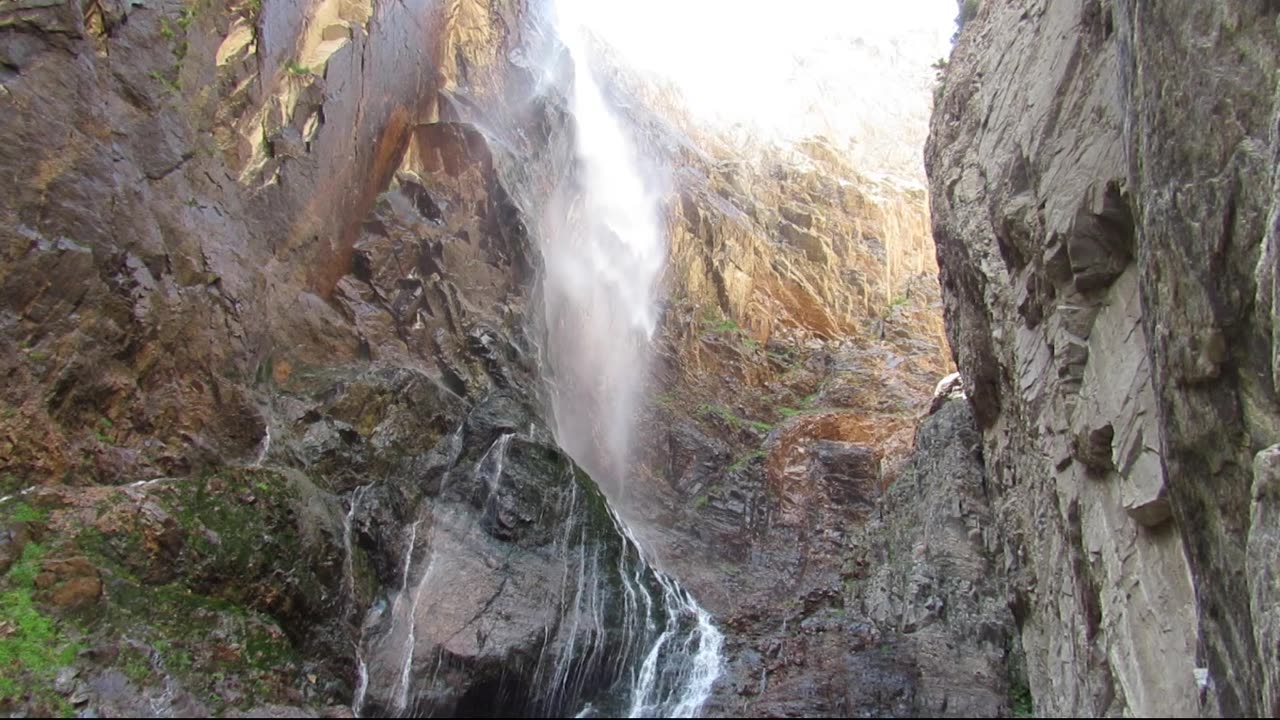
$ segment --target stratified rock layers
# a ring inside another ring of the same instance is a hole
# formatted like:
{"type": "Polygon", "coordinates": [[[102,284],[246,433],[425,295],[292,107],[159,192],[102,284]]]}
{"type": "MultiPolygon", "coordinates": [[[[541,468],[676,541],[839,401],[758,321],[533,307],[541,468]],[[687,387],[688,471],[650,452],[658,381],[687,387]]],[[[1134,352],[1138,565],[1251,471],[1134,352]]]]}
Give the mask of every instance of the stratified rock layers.
{"type": "Polygon", "coordinates": [[[1275,3],[989,0],[964,27],[943,81],[926,155],[948,333],[980,423],[1018,622],[1039,714],[1275,714],[1278,707],[1275,595],[1272,445],[1280,439],[1280,410],[1275,397],[1278,108],[1275,92],[1280,50],[1275,3]]]}

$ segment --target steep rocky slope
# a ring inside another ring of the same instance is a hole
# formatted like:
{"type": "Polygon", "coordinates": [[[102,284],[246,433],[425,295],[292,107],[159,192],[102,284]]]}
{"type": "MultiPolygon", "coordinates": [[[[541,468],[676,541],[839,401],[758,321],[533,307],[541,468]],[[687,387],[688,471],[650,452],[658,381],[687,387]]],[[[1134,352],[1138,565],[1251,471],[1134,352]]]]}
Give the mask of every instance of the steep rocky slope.
{"type": "MultiPolygon", "coordinates": [[[[637,639],[675,615],[670,607],[638,615],[636,597],[678,596],[643,563],[589,476],[558,446],[547,421],[538,239],[548,213],[573,206],[576,183],[568,62],[539,2],[147,2],[17,0],[0,5],[0,168],[10,189],[0,201],[0,512],[0,606],[0,710],[192,715],[247,712],[563,713],[588,701],[615,709],[599,692],[634,664],[637,639]]],[[[917,433],[936,381],[948,372],[924,191],[857,171],[817,138],[794,149],[746,155],[691,127],[620,74],[603,83],[646,151],[672,169],[663,208],[670,244],[646,404],[638,413],[633,473],[606,493],[636,526],[640,544],[712,609],[727,629],[728,670],[707,710],[721,714],[1002,714],[1010,710],[1013,646],[990,489],[967,404],[946,402],[917,433]]]]}
{"type": "Polygon", "coordinates": [[[642,83],[620,76],[614,89],[643,99],[624,103],[655,154],[677,171],[667,213],[671,246],[650,380],[650,401],[638,421],[636,471],[616,493],[645,545],[726,623],[728,672],[707,711],[720,716],[1006,715],[1021,693],[1002,572],[995,535],[982,530],[990,515],[977,439],[960,402],[916,432],[938,381],[951,370],[941,335],[940,301],[924,194],[908,181],[874,178],[852,167],[818,137],[795,147],[742,151],[685,119],[642,83]]]}
{"type": "Polygon", "coordinates": [[[1276,3],[1103,0],[990,0],[975,4],[945,73],[926,154],[948,332],[981,428],[1013,598],[1037,711],[1046,714],[1275,714],[1280,711],[1275,604],[1274,444],[1280,440],[1276,396],[1277,101],[1275,93],[1280,50],[1276,3]]]}
{"type": "Polygon", "coordinates": [[[0,162],[11,190],[0,200],[2,427],[5,504],[5,628],[0,699],[9,709],[200,714],[280,704],[427,712],[560,712],[624,669],[633,618],[620,620],[623,585],[644,584],[660,612],[662,592],[617,528],[594,484],[557,446],[541,420],[528,302],[539,259],[523,218],[537,217],[539,198],[572,170],[560,85],[534,97],[537,73],[510,50],[542,51],[531,10],[484,4],[18,2],[0,7],[0,162]],[[588,600],[610,622],[568,623],[588,600]],[[423,581],[433,571],[464,578],[441,593],[423,581]]]}

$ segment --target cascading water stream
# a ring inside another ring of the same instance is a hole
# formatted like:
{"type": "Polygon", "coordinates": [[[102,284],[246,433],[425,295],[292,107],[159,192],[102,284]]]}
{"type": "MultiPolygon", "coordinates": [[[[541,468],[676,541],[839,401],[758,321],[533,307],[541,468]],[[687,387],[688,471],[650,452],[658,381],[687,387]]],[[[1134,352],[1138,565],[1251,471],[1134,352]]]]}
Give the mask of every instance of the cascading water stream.
{"type": "Polygon", "coordinates": [[[622,517],[604,499],[620,499],[629,473],[632,417],[642,393],[650,339],[658,323],[654,293],[666,253],[657,188],[633,142],[592,73],[587,40],[569,8],[558,27],[575,71],[570,99],[575,146],[573,172],[533,174],[558,186],[555,192],[540,196],[522,155],[497,161],[518,205],[542,222],[533,234],[543,255],[541,285],[543,331],[533,340],[550,404],[555,442],[598,482],[604,494],[570,462],[560,485],[544,475],[529,485],[530,462],[543,469],[547,439],[540,428],[487,424],[485,412],[469,418],[445,441],[442,480],[396,529],[404,539],[399,582],[371,607],[365,621],[369,645],[357,659],[360,687],[353,709],[394,715],[466,712],[490,706],[498,715],[695,717],[721,672],[722,635],[688,592],[649,563],[622,517]],[[520,624],[489,606],[506,602],[503,587],[539,587],[537,600],[521,599],[516,608],[536,607],[542,624],[527,649],[537,653],[534,666],[520,665],[526,657],[486,657],[479,626],[449,624],[448,613],[468,598],[447,586],[470,561],[484,559],[474,580],[494,574],[505,579],[474,613],[506,631],[520,624]],[[560,528],[543,547],[507,544],[507,533],[526,532],[553,514],[560,528]],[[490,670],[483,663],[503,662],[502,678],[470,688],[463,699],[455,698],[454,678],[490,670]],[[506,567],[513,552],[528,565],[540,556],[554,568],[545,586],[506,567]],[[480,437],[489,446],[478,459],[469,450],[480,437]],[[477,631],[474,648],[456,633],[477,631]],[[372,678],[361,683],[366,658],[372,678]],[[434,669],[423,659],[434,651],[434,669]]]}
{"type": "MultiPolygon", "coordinates": [[[[355,587],[354,554],[352,541],[353,519],[357,511],[361,494],[370,486],[362,484],[352,492],[349,509],[344,518],[344,547],[345,551],[344,570],[345,585],[344,592],[348,603],[353,606],[355,602],[355,587]]],[[[360,717],[368,684],[368,674],[367,665],[363,656],[363,632],[360,632],[355,647],[357,667],[357,684],[353,694],[352,712],[355,717],[360,717]]]]}
{"type": "MultiPolygon", "coordinates": [[[[571,100],[576,132],[577,185],[569,198],[553,204],[541,239],[545,270],[543,287],[548,339],[547,358],[555,378],[549,389],[558,442],[617,498],[628,475],[634,409],[642,390],[649,343],[657,324],[654,293],[666,253],[655,183],[648,181],[638,149],[613,112],[594,74],[578,0],[562,0],[557,4],[560,35],[571,57],[575,76],[571,100]]],[[[627,699],[612,710],[634,717],[696,715],[720,673],[723,638],[706,613],[673,579],[648,565],[626,523],[610,509],[614,527],[636,552],[633,575],[627,571],[627,551],[618,558],[618,572],[623,592],[625,651],[614,660],[616,669],[630,668],[627,699]],[[644,581],[645,576],[655,577],[662,593],[656,598],[644,581]]],[[[572,622],[577,623],[582,589],[580,585],[572,622]]],[[[579,714],[588,717],[597,710],[590,705],[579,714]]],[[[587,575],[584,555],[581,576],[587,575]]]]}
{"type": "Polygon", "coordinates": [[[558,5],[560,34],[570,54],[574,71],[571,107],[575,121],[576,186],[562,190],[563,197],[549,206],[541,241],[545,272],[543,290],[548,338],[547,356],[554,377],[549,379],[558,441],[601,483],[616,492],[627,473],[633,415],[643,387],[649,341],[658,322],[653,295],[667,253],[659,212],[659,194],[634,145],[607,101],[590,65],[586,31],[578,21],[578,0],[563,0],[558,5]]]}

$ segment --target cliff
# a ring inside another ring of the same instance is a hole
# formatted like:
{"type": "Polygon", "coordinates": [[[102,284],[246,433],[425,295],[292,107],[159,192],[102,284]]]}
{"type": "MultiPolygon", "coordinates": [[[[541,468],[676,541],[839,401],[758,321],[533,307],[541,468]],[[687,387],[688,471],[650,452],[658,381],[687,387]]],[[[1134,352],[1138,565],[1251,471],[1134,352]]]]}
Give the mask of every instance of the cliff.
{"type": "Polygon", "coordinates": [[[647,353],[602,376],[638,389],[634,397],[571,373],[601,311],[548,301],[550,247],[590,210],[584,118],[573,101],[586,73],[543,2],[13,0],[0,9],[0,421],[0,709],[25,712],[526,715],[690,712],[724,715],[1003,715],[1030,710],[1049,715],[1280,714],[1277,595],[1277,252],[1280,139],[1276,3],[1112,0],[990,0],[960,4],[964,23],[935,100],[926,189],[856,168],[824,139],[745,149],[682,115],[678,102],[589,46],[600,92],[623,133],[653,165],[654,218],[666,243],[647,353]],[[937,381],[958,367],[966,398],[937,381]]]}
{"type": "Polygon", "coordinates": [[[1037,712],[1051,715],[1273,715],[1280,711],[1276,682],[1274,461],[1277,432],[1275,317],[1277,116],[1277,9],[1273,2],[993,1],[965,4],[967,19],[944,75],[926,155],[948,335],[980,425],[1003,550],[1037,712]]]}
{"type": "Polygon", "coordinates": [[[571,710],[668,712],[694,702],[674,693],[689,674],[679,652],[711,637],[689,595],[648,564],[608,503],[635,522],[640,543],[713,611],[729,630],[733,670],[707,709],[716,712],[895,712],[950,711],[993,711],[1005,705],[1006,620],[979,520],[986,513],[967,411],[953,402],[930,435],[938,461],[908,461],[916,424],[946,360],[923,189],[860,174],[817,137],[797,149],[743,156],[655,103],[621,75],[604,83],[643,149],[673,168],[660,209],[670,243],[631,480],[600,489],[553,437],[541,289],[547,218],[581,198],[570,63],[541,2],[20,2],[0,6],[0,168],[10,189],[0,199],[0,461],[4,634],[0,636],[0,705],[14,711],[189,715],[251,713],[559,714],[571,710]],[[914,479],[895,511],[871,521],[885,489],[899,476],[914,479]],[[957,504],[912,500],[935,474],[948,478],[957,504]],[[971,637],[984,680],[976,692],[962,678],[971,637]],[[662,667],[643,681],[648,650],[662,667]],[[869,668],[881,679],[855,686],[869,668]],[[918,569],[908,587],[896,573],[918,569]]]}
{"type": "Polygon", "coordinates": [[[292,712],[559,713],[612,686],[648,633],[686,621],[685,604],[640,559],[591,479],[560,449],[542,419],[528,300],[540,259],[524,219],[541,212],[536,200],[571,171],[563,92],[531,95],[542,67],[521,63],[513,48],[539,53],[537,15],[515,5],[323,2],[6,3],[0,10],[0,162],[9,189],[0,200],[0,343],[6,628],[0,665],[0,703],[24,711],[179,714],[292,712]],[[623,601],[623,590],[652,597],[642,611],[623,601]]]}

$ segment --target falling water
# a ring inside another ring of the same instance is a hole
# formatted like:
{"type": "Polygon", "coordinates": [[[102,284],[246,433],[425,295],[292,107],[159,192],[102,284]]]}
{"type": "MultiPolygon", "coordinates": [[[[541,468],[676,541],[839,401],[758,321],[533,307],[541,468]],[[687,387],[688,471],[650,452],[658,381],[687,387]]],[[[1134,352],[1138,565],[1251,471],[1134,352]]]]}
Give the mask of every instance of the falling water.
{"type": "Polygon", "coordinates": [[[403,563],[402,586],[393,606],[393,616],[405,616],[408,627],[402,652],[401,670],[394,709],[398,713],[402,713],[408,705],[409,687],[411,683],[411,671],[415,647],[416,604],[419,597],[422,584],[426,579],[427,573],[423,572],[420,580],[413,593],[409,592],[409,579],[412,568],[412,558],[417,539],[417,533],[421,520],[417,520],[411,525],[403,563]],[[407,605],[407,610],[402,613],[400,609],[403,605],[407,605]]]}
{"type": "MultiPolygon", "coordinates": [[[[354,608],[356,602],[354,557],[352,540],[353,526],[353,519],[356,513],[361,495],[369,486],[363,485],[356,488],[352,493],[349,509],[344,518],[344,538],[345,558],[344,569],[346,597],[350,607],[354,608]]],[[[368,686],[368,676],[367,665],[363,656],[363,631],[355,644],[357,667],[357,684],[353,695],[352,712],[355,717],[360,716],[368,686]]]]}
{"type": "MultiPolygon", "coordinates": [[[[571,101],[576,133],[577,185],[550,208],[542,242],[545,270],[543,286],[548,341],[547,356],[555,380],[549,386],[557,439],[616,499],[624,495],[636,403],[642,391],[650,340],[657,324],[654,293],[666,253],[658,195],[635,144],[611,109],[594,74],[578,0],[559,1],[560,34],[572,58],[574,84],[571,101]]],[[[587,717],[599,712],[625,713],[632,717],[696,715],[720,673],[722,636],[703,609],[674,580],[647,564],[625,523],[610,510],[616,531],[627,540],[616,564],[622,592],[624,651],[612,660],[614,672],[625,675],[625,697],[615,697],[611,707],[586,706],[578,715],[587,717]]],[[[565,607],[573,624],[570,638],[577,643],[579,623],[601,621],[594,593],[600,571],[595,554],[586,554],[580,545],[578,583],[573,601],[565,607]]],[[[592,626],[582,635],[589,644],[570,648],[566,655],[589,667],[594,663],[603,629],[592,626]]],[[[563,670],[553,680],[563,683],[563,670]]]]}
{"type": "Polygon", "coordinates": [[[549,345],[547,349],[554,380],[552,402],[559,442],[603,484],[613,490],[619,489],[627,464],[634,409],[643,383],[648,344],[657,323],[653,294],[666,253],[657,191],[642,172],[643,163],[626,131],[612,112],[590,66],[585,30],[577,22],[576,0],[560,0],[560,33],[571,55],[575,75],[571,103],[576,123],[577,186],[549,206],[542,242],[545,271],[543,289],[549,345]]]}
{"type": "Polygon", "coordinates": [[[264,434],[259,447],[259,451],[250,467],[253,468],[261,468],[266,460],[270,451],[272,438],[270,424],[269,420],[264,426],[264,434]]]}
{"type": "MultiPolygon", "coordinates": [[[[395,687],[391,710],[398,715],[404,714],[409,708],[414,687],[413,665],[417,643],[419,606],[433,578],[433,571],[436,567],[433,536],[421,543],[428,554],[424,565],[417,573],[417,579],[411,586],[410,579],[414,574],[414,551],[419,546],[418,531],[423,519],[417,519],[409,526],[408,537],[402,567],[401,587],[392,604],[393,623],[399,620],[399,627],[393,625],[392,637],[400,635],[404,638],[401,651],[399,677],[395,687]]],[[[486,492],[488,512],[496,512],[493,506],[496,492],[501,481],[507,451],[514,434],[508,433],[500,436],[488,449],[475,465],[474,480],[486,492]]],[[[457,459],[454,448],[460,446],[461,432],[450,437],[450,465],[457,459]]],[[[430,535],[434,535],[437,518],[429,520],[430,535]]],[[[357,700],[363,700],[363,687],[357,689],[357,700]]],[[[356,715],[360,706],[356,705],[356,715]]]]}
{"type": "MultiPolygon", "coordinates": [[[[541,285],[544,331],[539,348],[557,442],[606,490],[606,496],[621,497],[629,471],[633,417],[643,386],[650,340],[659,322],[654,294],[666,254],[659,191],[644,169],[643,159],[592,73],[585,34],[574,22],[574,9],[561,0],[560,33],[573,61],[574,81],[571,98],[576,170],[551,197],[525,198],[543,222],[535,234],[543,256],[541,285]]],[[[559,566],[542,600],[548,611],[530,681],[500,705],[504,712],[552,716],[696,716],[720,674],[723,637],[690,594],[646,560],[629,529],[597,489],[570,466],[556,513],[563,528],[546,552],[559,566]]],[[[482,502],[485,525],[499,519],[513,501],[504,473],[508,449],[519,433],[487,436],[490,447],[474,464],[471,489],[456,486],[467,475],[448,471],[432,504],[426,504],[404,529],[407,538],[400,589],[370,611],[366,624],[388,671],[374,678],[367,705],[389,713],[434,712],[436,676],[463,659],[446,657],[438,642],[435,672],[414,676],[414,657],[420,629],[416,619],[433,617],[439,580],[446,578],[451,558],[445,536],[477,532],[466,511],[453,513],[450,503],[463,494],[469,503],[482,502]]],[[[471,432],[460,427],[446,442],[449,469],[459,462],[471,432]]],[[[518,160],[510,166],[513,188],[532,187],[520,175],[525,166],[518,160]]]]}

